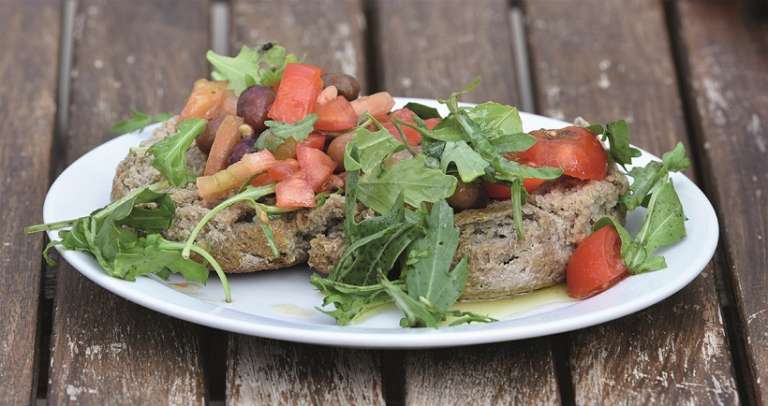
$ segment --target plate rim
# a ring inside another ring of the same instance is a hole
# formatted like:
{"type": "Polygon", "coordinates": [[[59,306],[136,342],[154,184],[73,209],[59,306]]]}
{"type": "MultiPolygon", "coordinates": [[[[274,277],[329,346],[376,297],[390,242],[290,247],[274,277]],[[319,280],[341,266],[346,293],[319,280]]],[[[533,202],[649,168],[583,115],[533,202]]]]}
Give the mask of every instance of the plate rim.
{"type": "MultiPolygon", "coordinates": [[[[592,326],[620,318],[644,309],[664,300],[688,285],[704,270],[714,254],[719,238],[719,222],[711,202],[696,184],[683,174],[674,173],[674,178],[682,178],[689,182],[697,196],[696,201],[701,204],[710,223],[707,228],[713,230],[707,246],[699,247],[700,251],[708,254],[691,259],[687,269],[696,269],[674,280],[674,284],[661,285],[654,295],[645,295],[625,303],[563,319],[538,322],[524,328],[517,326],[504,328],[505,320],[485,325],[477,324],[447,328],[433,329],[378,328],[311,324],[311,331],[303,323],[276,319],[260,315],[247,313],[248,317],[260,321],[246,323],[239,319],[240,311],[220,305],[204,302],[190,296],[185,296],[210,308],[206,311],[188,308],[181,304],[143,293],[139,286],[145,283],[160,283],[149,278],[141,278],[135,282],[129,282],[110,277],[99,268],[85,262],[88,254],[56,248],[70,265],[87,278],[101,287],[125,299],[155,311],[190,322],[232,332],[287,341],[332,346],[378,349],[395,348],[403,349],[432,348],[483,344],[524,339],[562,333],[592,326]]],[[[95,147],[73,162],[61,173],[51,185],[46,195],[43,211],[44,222],[54,221],[51,201],[55,199],[55,192],[70,171],[104,149],[126,137],[153,130],[162,124],[156,124],[136,132],[122,135],[95,147]]],[[[552,122],[562,126],[571,125],[565,121],[531,113],[520,112],[523,121],[528,117],[552,122]]],[[[412,102],[435,104],[434,99],[396,97],[398,104],[412,102]]],[[[657,156],[639,147],[643,153],[653,159],[660,160],[657,156]]],[[[48,238],[56,239],[58,231],[48,231],[48,238]]]]}

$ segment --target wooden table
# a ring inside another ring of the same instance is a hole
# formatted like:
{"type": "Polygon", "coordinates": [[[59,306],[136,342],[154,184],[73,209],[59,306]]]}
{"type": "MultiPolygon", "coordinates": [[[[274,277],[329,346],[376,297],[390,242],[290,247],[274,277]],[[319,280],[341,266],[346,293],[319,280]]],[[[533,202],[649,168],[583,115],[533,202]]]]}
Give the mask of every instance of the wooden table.
{"type": "Polygon", "coordinates": [[[502,0],[377,0],[233,1],[213,4],[204,0],[154,1],[86,0],[75,1],[0,0],[0,124],[0,282],[0,404],[25,404],[44,397],[53,404],[202,404],[210,401],[231,404],[568,404],[768,404],[768,105],[768,21],[760,21],[738,1],[502,0]],[[696,163],[691,172],[718,208],[721,229],[720,250],[702,275],[675,296],[640,313],[593,328],[536,340],[428,351],[361,351],[287,343],[221,332],[172,319],[123,300],[94,285],[65,263],[54,272],[41,261],[42,236],[23,236],[22,227],[39,221],[45,191],[61,169],[85,152],[110,138],[105,129],[134,109],[151,112],[178,111],[194,80],[209,74],[204,54],[213,42],[231,49],[275,39],[313,63],[358,76],[368,92],[384,89],[401,96],[442,97],[480,75],[484,81],[468,100],[493,100],[520,105],[523,109],[570,120],[579,115],[597,122],[625,117],[632,123],[634,143],[660,154],[682,139],[696,163]],[[229,28],[217,17],[229,11],[229,28]]]}

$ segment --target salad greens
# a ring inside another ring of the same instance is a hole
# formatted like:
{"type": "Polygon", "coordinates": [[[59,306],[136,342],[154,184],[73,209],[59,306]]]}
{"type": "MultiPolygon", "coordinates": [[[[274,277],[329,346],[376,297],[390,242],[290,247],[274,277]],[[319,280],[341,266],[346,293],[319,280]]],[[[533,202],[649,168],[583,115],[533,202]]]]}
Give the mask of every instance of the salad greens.
{"type": "Polygon", "coordinates": [[[662,162],[655,161],[651,162],[644,167],[635,167],[627,173],[633,180],[628,193],[622,196],[620,200],[623,206],[629,211],[641,206],[646,207],[649,201],[649,194],[663,183],[668,177],[669,172],[683,171],[690,166],[690,160],[686,157],[685,149],[682,143],[678,143],[674,149],[662,155],[662,162]]]}
{"type": "Polygon", "coordinates": [[[306,139],[313,130],[317,118],[317,114],[310,114],[301,120],[293,124],[269,120],[264,122],[268,128],[258,138],[255,145],[256,149],[267,149],[273,152],[282,144],[290,138],[297,142],[306,139]]]}
{"type": "Polygon", "coordinates": [[[311,282],[324,296],[324,306],[333,305],[333,310],[322,310],[336,319],[338,324],[348,324],[369,310],[392,302],[405,313],[400,325],[414,327],[436,327],[451,316],[461,323],[494,321],[489,318],[469,313],[448,310],[457,301],[465,285],[468,269],[466,259],[461,260],[451,271],[450,267],[458,245],[458,232],[453,223],[453,209],[443,200],[436,201],[429,214],[424,206],[416,211],[405,207],[403,194],[399,194],[389,211],[385,214],[356,221],[359,170],[348,173],[345,203],[345,249],[341,258],[326,279],[313,274],[311,282]],[[397,260],[404,254],[406,259],[404,263],[397,260]],[[393,270],[400,270],[399,275],[390,275],[393,270]]]}
{"type": "MultiPolygon", "coordinates": [[[[133,281],[139,276],[152,274],[165,279],[173,273],[181,274],[188,281],[203,283],[207,281],[209,273],[208,266],[182,256],[183,244],[165,239],[158,233],[170,227],[175,214],[175,205],[167,193],[157,191],[165,186],[160,183],[134,190],[134,191],[85,217],[51,224],[45,224],[28,227],[25,231],[31,233],[70,227],[72,228],[58,232],[61,239],[49,242],[44,254],[47,261],[53,264],[47,254],[52,247],[58,246],[91,254],[108,275],[121,279],[133,281]]],[[[231,294],[227,278],[217,261],[205,249],[193,244],[190,249],[202,258],[217,272],[224,288],[226,301],[231,302],[231,294]]]]}
{"type": "Polygon", "coordinates": [[[609,154],[612,160],[626,169],[625,165],[630,164],[632,159],[641,155],[640,150],[630,146],[629,140],[630,138],[630,132],[628,124],[623,120],[608,123],[604,126],[599,124],[590,125],[587,129],[597,136],[602,135],[602,140],[609,142],[609,154]]]}
{"type": "Polygon", "coordinates": [[[298,62],[298,58],[294,55],[287,52],[284,47],[271,43],[267,43],[257,49],[243,46],[237,56],[229,57],[217,54],[211,50],[207,52],[206,57],[213,66],[212,79],[217,80],[227,80],[231,89],[239,96],[246,88],[255,85],[270,87],[278,83],[287,63],[298,62]]]}
{"type": "Polygon", "coordinates": [[[182,121],[177,125],[177,130],[174,134],[164,138],[150,147],[147,151],[154,156],[152,164],[172,185],[177,187],[184,186],[189,182],[194,180],[194,176],[190,175],[187,165],[187,152],[194,141],[205,129],[207,124],[206,120],[194,118],[182,121]]]}
{"type": "Polygon", "coordinates": [[[409,102],[403,107],[410,110],[422,119],[441,118],[441,116],[438,111],[438,110],[432,107],[424,105],[419,103],[413,102],[409,102]]]}
{"type": "Polygon", "coordinates": [[[349,142],[344,154],[344,168],[349,171],[361,170],[366,174],[370,173],[376,168],[388,157],[395,152],[403,150],[404,146],[393,137],[387,130],[382,128],[375,132],[371,131],[366,128],[361,126],[355,130],[355,134],[349,142]],[[357,160],[351,156],[351,151],[357,151],[357,160]]]}
{"type": "Polygon", "coordinates": [[[109,131],[114,134],[120,135],[135,131],[139,131],[152,124],[168,120],[174,116],[170,113],[160,113],[153,115],[134,111],[131,117],[120,121],[111,127],[109,131]]]}

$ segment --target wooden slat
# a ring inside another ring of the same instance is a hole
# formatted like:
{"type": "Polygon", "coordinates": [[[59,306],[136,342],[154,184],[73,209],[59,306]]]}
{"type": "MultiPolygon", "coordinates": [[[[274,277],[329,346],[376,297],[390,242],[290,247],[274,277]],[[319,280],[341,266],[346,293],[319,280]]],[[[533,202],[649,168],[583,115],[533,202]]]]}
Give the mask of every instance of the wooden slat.
{"type": "MultiPolygon", "coordinates": [[[[110,138],[106,128],[135,109],[150,112],[179,111],[195,79],[208,75],[204,55],[209,43],[208,3],[202,0],[154,2],[150,1],[80,0],[76,14],[69,125],[59,157],[67,163],[110,138]]],[[[203,404],[205,390],[197,327],[159,314],[119,298],[91,283],[69,266],[59,268],[55,302],[52,371],[49,389],[49,401],[54,404],[203,404]]]]}
{"type": "MultiPolygon", "coordinates": [[[[382,383],[378,353],[373,351],[356,351],[345,349],[334,349],[235,335],[231,335],[227,363],[227,404],[383,404],[382,383]]],[[[288,1],[238,1],[232,3],[233,26],[232,30],[233,54],[243,44],[253,46],[269,41],[276,41],[292,52],[303,57],[306,62],[320,66],[330,72],[339,71],[355,76],[365,89],[366,83],[364,56],[364,21],[361,2],[356,0],[288,1]]]]}
{"type": "Polygon", "coordinates": [[[55,109],[56,77],[58,62],[59,18],[59,4],[54,1],[33,1],[20,3],[5,1],[0,4],[0,18],[4,32],[0,39],[0,77],[4,78],[0,91],[0,122],[5,123],[0,139],[0,202],[4,219],[0,223],[0,304],[3,316],[0,326],[0,402],[11,404],[27,404],[33,401],[36,391],[37,321],[40,296],[42,235],[26,236],[23,232],[23,227],[41,219],[43,198],[48,184],[55,109]]]}
{"type": "MultiPolygon", "coordinates": [[[[679,140],[686,141],[683,113],[661,1],[640,0],[616,2],[590,0],[571,3],[528,1],[526,5],[531,59],[539,110],[545,114],[570,120],[580,115],[595,123],[625,118],[631,121],[633,142],[657,154],[668,150],[679,140]]],[[[659,404],[732,404],[738,402],[728,348],[710,266],[688,287],[674,297],[639,314],[571,335],[570,363],[576,404],[634,404],[654,403],[659,404]]]]}
{"type": "Polygon", "coordinates": [[[284,343],[258,338],[232,336],[228,353],[227,394],[227,405],[249,404],[372,405],[383,405],[380,368],[371,351],[284,343]]]}
{"type": "Polygon", "coordinates": [[[768,98],[768,26],[765,21],[757,22],[740,2],[724,1],[697,2],[680,0],[678,10],[679,26],[677,31],[686,63],[684,73],[691,102],[698,142],[702,149],[702,161],[710,195],[716,200],[722,230],[721,241],[729,266],[725,271],[736,294],[736,303],[740,317],[738,343],[746,347],[748,373],[745,377],[748,395],[759,404],[768,404],[768,296],[765,292],[768,287],[768,196],[768,98]]]}
{"type": "MultiPolygon", "coordinates": [[[[492,100],[514,104],[518,99],[515,81],[508,3],[504,0],[462,1],[431,1],[384,0],[377,2],[374,11],[378,52],[380,87],[395,95],[434,98],[445,97],[453,91],[459,90],[476,77],[481,76],[481,86],[465,100],[482,101],[492,100]]],[[[408,351],[405,356],[405,399],[407,404],[559,404],[559,394],[553,366],[550,340],[535,343],[530,341],[428,351],[408,351]]]]}

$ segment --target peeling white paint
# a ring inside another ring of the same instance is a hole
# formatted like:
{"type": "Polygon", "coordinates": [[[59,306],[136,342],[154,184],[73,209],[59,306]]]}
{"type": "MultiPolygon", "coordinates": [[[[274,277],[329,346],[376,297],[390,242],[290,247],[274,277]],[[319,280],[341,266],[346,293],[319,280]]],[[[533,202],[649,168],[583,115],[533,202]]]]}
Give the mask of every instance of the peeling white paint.
{"type": "Polygon", "coordinates": [[[706,97],[708,101],[708,109],[714,120],[717,125],[725,125],[727,121],[725,113],[729,106],[727,101],[722,92],[720,83],[714,80],[706,78],[708,79],[702,79],[706,97]]]}

